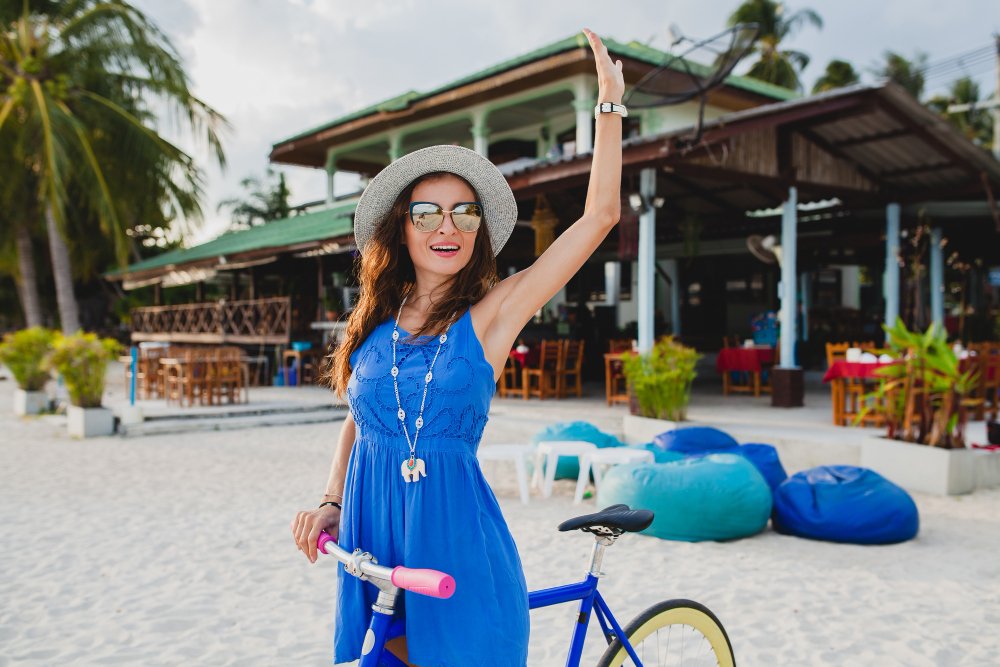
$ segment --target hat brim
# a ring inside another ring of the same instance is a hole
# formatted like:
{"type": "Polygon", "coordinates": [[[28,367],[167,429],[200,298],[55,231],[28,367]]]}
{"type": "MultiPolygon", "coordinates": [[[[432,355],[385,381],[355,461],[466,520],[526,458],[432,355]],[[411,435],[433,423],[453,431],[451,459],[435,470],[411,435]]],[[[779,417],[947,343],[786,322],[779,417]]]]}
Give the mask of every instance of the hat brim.
{"type": "Polygon", "coordinates": [[[416,179],[429,173],[446,172],[462,177],[473,187],[483,207],[484,219],[494,255],[497,255],[510,237],[517,219],[517,205],[512,191],[504,176],[493,163],[475,151],[460,146],[440,145],[417,150],[394,161],[375,176],[364,190],[357,204],[354,216],[354,232],[357,249],[362,253],[378,225],[386,218],[399,194],[416,179]]]}

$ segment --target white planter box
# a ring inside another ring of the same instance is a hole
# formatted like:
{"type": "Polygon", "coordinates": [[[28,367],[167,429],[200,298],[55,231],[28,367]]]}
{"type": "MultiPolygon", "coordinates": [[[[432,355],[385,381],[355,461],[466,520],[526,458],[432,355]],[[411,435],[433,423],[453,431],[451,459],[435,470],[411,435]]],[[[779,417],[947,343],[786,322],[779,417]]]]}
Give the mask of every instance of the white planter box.
{"type": "MultiPolygon", "coordinates": [[[[624,416],[623,428],[624,434],[624,441],[629,445],[644,444],[652,441],[654,437],[664,432],[678,428],[678,422],[637,416],[629,414],[624,416]]],[[[692,423],[688,425],[696,425],[692,423]]]]}
{"type": "Polygon", "coordinates": [[[49,401],[47,392],[43,391],[26,391],[19,388],[15,388],[14,393],[14,413],[20,416],[37,414],[48,408],[49,401]]]}
{"type": "Polygon", "coordinates": [[[879,438],[870,438],[861,444],[861,466],[871,469],[907,490],[938,495],[958,495],[973,492],[977,485],[976,464],[977,452],[969,449],[946,449],[879,438]]]}
{"type": "Polygon", "coordinates": [[[144,422],[144,417],[141,406],[136,405],[126,405],[118,407],[117,416],[121,424],[126,426],[140,424],[144,422]]]}
{"type": "Polygon", "coordinates": [[[103,407],[91,408],[85,408],[69,405],[67,409],[67,422],[69,435],[73,437],[84,438],[110,435],[114,433],[114,416],[111,410],[103,407]]]}

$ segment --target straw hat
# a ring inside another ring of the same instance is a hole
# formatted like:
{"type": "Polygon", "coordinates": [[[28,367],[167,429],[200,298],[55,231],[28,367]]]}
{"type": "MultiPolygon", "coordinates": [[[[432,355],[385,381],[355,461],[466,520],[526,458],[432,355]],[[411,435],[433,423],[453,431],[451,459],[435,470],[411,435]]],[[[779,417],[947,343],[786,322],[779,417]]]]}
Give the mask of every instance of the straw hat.
{"type": "Polygon", "coordinates": [[[357,248],[362,253],[378,224],[382,222],[400,193],[413,181],[421,176],[435,172],[447,172],[463,177],[472,187],[484,208],[484,220],[495,256],[511,236],[517,217],[517,207],[513,193],[503,174],[487,158],[467,148],[450,145],[438,145],[414,151],[394,161],[375,176],[364,190],[358,202],[354,217],[354,231],[357,248]]]}

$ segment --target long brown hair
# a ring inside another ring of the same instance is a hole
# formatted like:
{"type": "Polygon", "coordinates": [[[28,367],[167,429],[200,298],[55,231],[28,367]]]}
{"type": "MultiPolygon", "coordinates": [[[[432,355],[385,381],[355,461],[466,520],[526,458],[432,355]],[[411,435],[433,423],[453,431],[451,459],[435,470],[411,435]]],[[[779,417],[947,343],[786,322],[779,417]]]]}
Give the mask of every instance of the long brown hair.
{"type": "MultiPolygon", "coordinates": [[[[415,269],[407,249],[402,243],[409,205],[413,190],[419,183],[448,175],[462,178],[448,172],[432,172],[410,183],[398,196],[388,214],[377,227],[355,263],[360,287],[358,303],[349,316],[344,339],[327,358],[323,380],[343,399],[351,373],[350,356],[378,325],[397,314],[403,298],[415,287],[415,269]]],[[[422,328],[411,333],[416,336],[442,331],[469,306],[479,301],[497,281],[496,262],[485,219],[476,237],[470,261],[449,280],[449,288],[444,297],[434,304],[422,328]]]]}

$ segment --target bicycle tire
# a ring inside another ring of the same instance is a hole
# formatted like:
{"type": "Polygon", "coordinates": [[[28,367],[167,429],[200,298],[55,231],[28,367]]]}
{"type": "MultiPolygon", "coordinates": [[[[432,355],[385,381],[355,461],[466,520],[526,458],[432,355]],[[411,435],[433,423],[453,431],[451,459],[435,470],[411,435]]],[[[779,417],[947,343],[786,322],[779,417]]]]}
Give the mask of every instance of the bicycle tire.
{"type": "MultiPolygon", "coordinates": [[[[677,599],[662,601],[646,609],[624,627],[623,631],[645,667],[712,665],[719,667],[735,667],[735,660],[729,638],[717,617],[705,606],[691,600],[677,599]],[[685,655],[685,650],[693,640],[697,642],[696,655],[685,655]],[[656,662],[649,662],[644,658],[650,655],[651,650],[654,655],[656,662]],[[679,642],[679,662],[672,659],[678,655],[677,647],[679,642]],[[664,640],[661,633],[665,628],[667,633],[664,640]],[[652,644],[647,647],[647,640],[652,640],[652,644]],[[671,647],[672,637],[675,641],[671,647]]],[[[621,642],[616,638],[609,646],[597,664],[601,667],[616,667],[633,664],[621,642]]]]}

